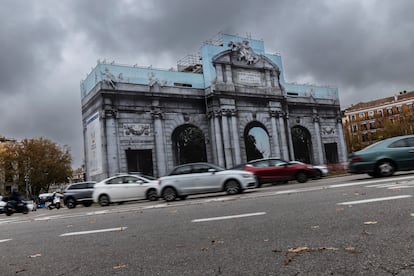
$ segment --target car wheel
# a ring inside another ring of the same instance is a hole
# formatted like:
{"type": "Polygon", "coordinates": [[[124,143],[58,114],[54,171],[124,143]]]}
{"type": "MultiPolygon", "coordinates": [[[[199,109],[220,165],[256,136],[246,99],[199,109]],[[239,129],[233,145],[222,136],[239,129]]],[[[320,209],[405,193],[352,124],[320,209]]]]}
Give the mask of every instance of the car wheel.
{"type": "Polygon", "coordinates": [[[85,202],[81,204],[85,207],[90,207],[92,204],[92,202],[85,202]]]}
{"type": "Polygon", "coordinates": [[[304,172],[299,172],[296,174],[296,178],[297,182],[302,183],[304,183],[308,181],[308,177],[306,173],[304,172]]]}
{"type": "Polygon", "coordinates": [[[106,195],[101,195],[99,198],[98,202],[100,205],[100,206],[104,207],[109,205],[110,201],[108,196],[106,195]]]}
{"type": "Polygon", "coordinates": [[[172,201],[176,200],[177,196],[177,193],[174,188],[168,187],[163,190],[162,196],[165,201],[172,201]]]}
{"type": "Polygon", "coordinates": [[[76,207],[76,202],[73,198],[69,198],[66,203],[67,208],[72,209],[76,207]]]}
{"type": "Polygon", "coordinates": [[[385,177],[393,175],[395,170],[394,166],[391,162],[387,161],[382,161],[377,165],[376,170],[377,175],[381,177],[385,177]]]}
{"type": "Polygon", "coordinates": [[[236,194],[241,192],[241,190],[240,186],[238,182],[234,180],[229,180],[225,185],[225,190],[227,194],[232,195],[236,194]]]}
{"type": "Polygon", "coordinates": [[[148,200],[153,201],[159,200],[158,199],[158,195],[156,190],[155,189],[151,189],[147,192],[147,196],[146,196],[148,200]]]}
{"type": "Polygon", "coordinates": [[[316,170],[315,173],[314,178],[316,179],[320,179],[322,176],[322,174],[320,170],[316,170]]]}

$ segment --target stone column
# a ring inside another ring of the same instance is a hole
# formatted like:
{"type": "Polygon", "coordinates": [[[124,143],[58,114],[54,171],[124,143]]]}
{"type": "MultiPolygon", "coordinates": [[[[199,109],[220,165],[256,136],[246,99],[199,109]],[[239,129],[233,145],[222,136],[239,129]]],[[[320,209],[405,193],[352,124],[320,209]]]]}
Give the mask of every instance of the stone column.
{"type": "Polygon", "coordinates": [[[166,173],[166,166],[167,162],[166,158],[164,142],[164,132],[162,124],[162,113],[159,111],[153,111],[152,114],[153,119],[154,123],[154,129],[155,145],[157,164],[158,176],[164,176],[166,173]]]}
{"type": "Polygon", "coordinates": [[[271,87],[272,85],[271,81],[270,72],[271,71],[267,70],[266,69],[265,74],[266,87],[271,87]]]}
{"type": "Polygon", "coordinates": [[[117,110],[105,110],[105,119],[106,139],[107,161],[107,171],[109,176],[112,176],[120,172],[119,169],[118,142],[116,124],[117,126],[116,120],[117,114],[117,110]]]}
{"type": "Polygon", "coordinates": [[[279,124],[281,140],[281,150],[282,154],[281,158],[282,158],[289,161],[289,150],[287,145],[286,136],[286,135],[283,112],[279,112],[279,124]]]}
{"type": "Polygon", "coordinates": [[[315,131],[317,152],[316,158],[317,156],[316,164],[323,164],[324,162],[324,158],[323,147],[321,139],[321,134],[319,122],[320,119],[318,115],[314,113],[313,118],[314,127],[315,131]]]}
{"type": "Polygon", "coordinates": [[[229,84],[233,84],[232,75],[231,65],[227,64],[226,65],[226,83],[229,84]]]}
{"type": "Polygon", "coordinates": [[[338,138],[339,143],[338,147],[339,146],[340,155],[339,162],[347,162],[348,155],[344,136],[343,132],[343,128],[342,121],[341,117],[338,117],[337,120],[338,138]]]}
{"type": "Polygon", "coordinates": [[[237,125],[237,112],[236,110],[232,110],[231,112],[232,132],[233,141],[234,151],[234,156],[235,164],[240,164],[241,162],[240,144],[239,140],[240,141],[239,133],[237,125]]]}
{"type": "Polygon", "coordinates": [[[217,64],[215,65],[216,73],[217,81],[218,83],[222,83],[223,81],[223,75],[222,66],[221,64],[217,64]]]}
{"type": "Polygon", "coordinates": [[[289,115],[287,114],[285,115],[287,126],[287,132],[289,147],[289,156],[287,160],[295,160],[295,157],[293,144],[291,130],[289,118],[289,115]]]}
{"type": "Polygon", "coordinates": [[[221,115],[220,111],[216,111],[214,115],[215,139],[217,149],[217,153],[218,165],[222,167],[225,167],[225,161],[224,156],[223,143],[219,118],[221,115]]]}
{"type": "Polygon", "coordinates": [[[218,164],[217,149],[217,145],[216,136],[214,135],[215,131],[214,114],[213,112],[209,112],[208,116],[209,126],[209,137],[212,153],[213,163],[218,164]]]}
{"type": "Polygon", "coordinates": [[[278,116],[278,113],[274,111],[271,111],[270,114],[271,118],[272,132],[273,143],[274,145],[272,149],[272,156],[281,158],[282,156],[280,150],[279,140],[278,133],[277,125],[276,120],[276,116],[278,116]]]}
{"type": "Polygon", "coordinates": [[[222,124],[224,148],[225,158],[226,168],[230,168],[233,167],[232,153],[230,139],[230,135],[228,121],[228,110],[227,112],[226,110],[222,112],[222,124]]]}

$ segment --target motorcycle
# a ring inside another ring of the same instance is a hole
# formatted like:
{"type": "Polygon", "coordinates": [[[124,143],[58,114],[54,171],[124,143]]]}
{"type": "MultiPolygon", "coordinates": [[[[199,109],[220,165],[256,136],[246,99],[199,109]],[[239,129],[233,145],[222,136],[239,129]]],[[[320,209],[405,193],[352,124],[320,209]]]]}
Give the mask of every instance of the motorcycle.
{"type": "Polygon", "coordinates": [[[54,195],[50,198],[50,202],[47,207],[50,210],[55,209],[53,208],[60,209],[61,206],[60,199],[61,198],[60,195],[56,195],[58,194],[54,195]]]}
{"type": "Polygon", "coordinates": [[[25,201],[21,200],[17,201],[8,201],[5,206],[4,209],[5,212],[7,216],[11,216],[14,213],[19,213],[28,214],[29,210],[25,201]]]}

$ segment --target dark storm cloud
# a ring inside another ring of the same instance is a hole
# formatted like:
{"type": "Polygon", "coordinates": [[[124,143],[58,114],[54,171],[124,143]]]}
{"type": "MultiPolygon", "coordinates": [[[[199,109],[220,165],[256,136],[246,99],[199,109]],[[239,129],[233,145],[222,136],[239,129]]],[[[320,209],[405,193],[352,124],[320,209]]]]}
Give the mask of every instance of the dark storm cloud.
{"type": "Polygon", "coordinates": [[[414,9],[414,1],[404,0],[391,1],[359,0],[314,0],[247,1],[215,0],[206,1],[184,0],[59,0],[26,1],[4,0],[0,10],[0,34],[1,38],[0,65],[0,134],[19,139],[43,136],[63,145],[67,143],[72,149],[76,167],[81,164],[83,152],[79,83],[96,63],[97,59],[105,58],[132,65],[139,61],[144,67],[155,63],[158,67],[169,68],[175,65],[176,61],[188,54],[196,54],[203,42],[220,32],[245,35],[264,40],[267,52],[279,52],[282,57],[285,79],[290,82],[307,82],[338,87],[342,108],[354,103],[392,95],[403,90],[414,90],[414,64],[412,53],[414,46],[414,20],[411,14],[414,9]]]}

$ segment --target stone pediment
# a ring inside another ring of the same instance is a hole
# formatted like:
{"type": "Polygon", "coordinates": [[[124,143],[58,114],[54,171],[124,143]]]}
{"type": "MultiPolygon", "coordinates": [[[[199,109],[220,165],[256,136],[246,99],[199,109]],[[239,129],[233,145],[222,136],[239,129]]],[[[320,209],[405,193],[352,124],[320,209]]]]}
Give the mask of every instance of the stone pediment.
{"type": "Polygon", "coordinates": [[[221,90],[229,90],[225,87],[246,87],[267,88],[265,89],[274,88],[280,90],[280,85],[279,80],[280,74],[280,70],[277,64],[264,55],[255,53],[246,41],[236,43],[232,42],[228,43],[229,49],[221,52],[213,57],[212,62],[215,68],[217,77],[215,83],[217,88],[221,90]]]}

